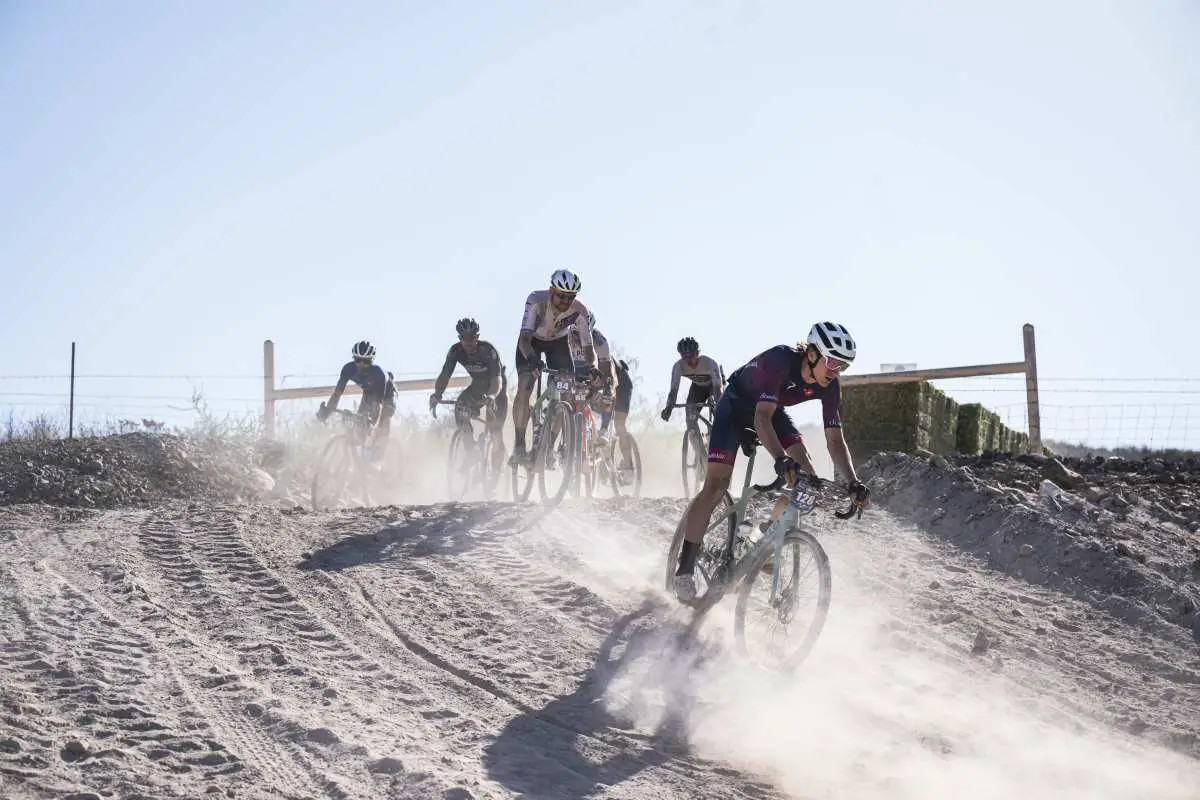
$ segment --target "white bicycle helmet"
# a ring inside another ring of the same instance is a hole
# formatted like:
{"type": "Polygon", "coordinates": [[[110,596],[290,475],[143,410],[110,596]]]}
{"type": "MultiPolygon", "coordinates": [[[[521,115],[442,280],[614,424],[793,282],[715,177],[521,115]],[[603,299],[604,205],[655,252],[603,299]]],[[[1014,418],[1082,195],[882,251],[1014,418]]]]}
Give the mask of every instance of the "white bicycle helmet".
{"type": "Polygon", "coordinates": [[[551,287],[563,292],[576,293],[580,291],[581,287],[581,282],[578,276],[574,273],[565,269],[559,269],[554,272],[551,277],[550,282],[551,287]]]}
{"type": "Polygon", "coordinates": [[[374,345],[367,340],[361,340],[352,347],[352,356],[357,359],[364,359],[373,360],[376,354],[376,349],[374,345]]]}
{"type": "Polygon", "coordinates": [[[808,333],[807,342],[815,346],[822,356],[835,358],[852,363],[856,356],[856,345],[848,330],[841,324],[826,321],[814,324],[808,333]]]}

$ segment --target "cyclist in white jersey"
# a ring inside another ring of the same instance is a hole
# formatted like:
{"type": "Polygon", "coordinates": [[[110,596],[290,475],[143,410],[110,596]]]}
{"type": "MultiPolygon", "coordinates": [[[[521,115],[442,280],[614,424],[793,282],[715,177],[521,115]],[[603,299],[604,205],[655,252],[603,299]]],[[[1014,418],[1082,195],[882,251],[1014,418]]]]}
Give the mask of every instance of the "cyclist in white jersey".
{"type": "Polygon", "coordinates": [[[689,336],[682,339],[676,344],[680,359],[672,366],[671,381],[665,407],[661,413],[661,419],[668,421],[676,401],[681,378],[686,377],[692,382],[686,399],[686,411],[689,419],[700,411],[700,406],[711,398],[714,407],[720,399],[725,380],[721,366],[717,361],[709,356],[700,354],[700,349],[696,340],[689,336]]]}
{"type": "Polygon", "coordinates": [[[513,405],[514,448],[510,463],[516,463],[527,458],[525,436],[531,411],[530,400],[535,378],[534,370],[544,354],[546,369],[570,372],[574,370],[567,336],[569,327],[574,323],[578,325],[586,373],[575,377],[582,378],[595,371],[596,355],[586,306],[576,298],[582,286],[579,277],[569,270],[559,269],[552,274],[549,289],[532,291],[527,298],[516,353],[518,383],[513,405]]]}

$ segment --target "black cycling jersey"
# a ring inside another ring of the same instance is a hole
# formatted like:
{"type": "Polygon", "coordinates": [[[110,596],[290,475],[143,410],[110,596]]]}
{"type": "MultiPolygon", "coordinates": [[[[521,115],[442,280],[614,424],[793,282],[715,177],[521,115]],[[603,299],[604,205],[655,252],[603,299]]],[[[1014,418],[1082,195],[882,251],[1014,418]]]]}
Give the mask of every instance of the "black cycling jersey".
{"type": "Polygon", "coordinates": [[[505,381],[504,376],[504,369],[498,352],[492,344],[484,340],[479,340],[473,352],[469,354],[461,342],[457,342],[449,348],[442,370],[435,382],[434,392],[439,396],[443,393],[456,366],[461,364],[470,376],[473,385],[480,384],[486,387],[496,378],[500,379],[502,386],[505,381]]]}

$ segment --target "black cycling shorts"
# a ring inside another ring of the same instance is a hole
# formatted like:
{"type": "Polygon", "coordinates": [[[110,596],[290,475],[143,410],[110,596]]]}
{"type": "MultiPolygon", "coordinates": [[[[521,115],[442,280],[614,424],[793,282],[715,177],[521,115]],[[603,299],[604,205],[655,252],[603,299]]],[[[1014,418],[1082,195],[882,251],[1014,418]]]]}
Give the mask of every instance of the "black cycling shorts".
{"type": "MultiPolygon", "coordinates": [[[[568,340],[565,336],[558,339],[548,340],[532,339],[530,343],[534,353],[544,356],[546,367],[550,370],[569,372],[573,371],[573,365],[568,340]]],[[[537,358],[532,360],[525,358],[518,345],[516,352],[516,365],[518,374],[526,374],[533,371],[537,358]]]]}
{"type": "MultiPolygon", "coordinates": [[[[473,416],[485,405],[485,394],[490,383],[490,379],[483,381],[475,381],[462,390],[456,399],[455,410],[456,416],[460,415],[468,417],[473,416]]],[[[493,428],[503,424],[507,417],[508,403],[506,382],[502,380],[500,390],[495,399],[496,410],[494,415],[489,414],[486,418],[487,424],[493,428]]]]}
{"type": "Polygon", "coordinates": [[[614,413],[623,413],[628,414],[631,406],[633,390],[632,381],[627,371],[617,370],[617,383],[615,389],[615,396],[614,413]]]}
{"type": "Polygon", "coordinates": [[[687,397],[685,401],[687,405],[702,405],[708,401],[713,395],[713,390],[711,386],[704,386],[692,383],[689,389],[687,397]]]}

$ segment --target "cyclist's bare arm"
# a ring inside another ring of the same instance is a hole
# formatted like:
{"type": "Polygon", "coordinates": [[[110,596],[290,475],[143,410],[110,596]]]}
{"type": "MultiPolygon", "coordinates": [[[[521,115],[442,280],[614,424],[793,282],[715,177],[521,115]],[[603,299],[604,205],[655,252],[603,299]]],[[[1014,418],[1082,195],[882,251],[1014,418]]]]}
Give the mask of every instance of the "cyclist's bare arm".
{"type": "Polygon", "coordinates": [[[518,348],[522,354],[528,359],[534,359],[535,353],[532,346],[533,331],[521,330],[518,342],[518,348]]]}
{"type": "Polygon", "coordinates": [[[440,398],[445,390],[447,386],[456,364],[455,346],[452,345],[448,351],[441,371],[435,382],[434,394],[440,398]]]}
{"type": "Polygon", "coordinates": [[[712,382],[712,396],[714,404],[719,401],[723,391],[724,381],[723,371],[720,366],[715,360],[710,358],[710,378],[712,382]]]}
{"type": "Polygon", "coordinates": [[[825,431],[826,443],[831,458],[838,473],[846,477],[848,481],[852,483],[859,480],[852,462],[852,458],[844,438],[843,431],[841,427],[827,427],[825,431]]]}
{"type": "Polygon", "coordinates": [[[815,475],[815,469],[802,442],[798,443],[792,447],[790,451],[785,451],[775,431],[772,419],[778,407],[777,403],[761,400],[755,405],[754,424],[755,432],[766,450],[770,453],[773,459],[777,459],[786,454],[791,456],[806,473],[815,475]]]}

